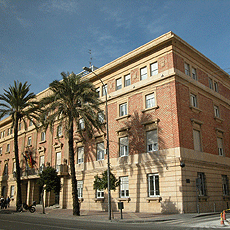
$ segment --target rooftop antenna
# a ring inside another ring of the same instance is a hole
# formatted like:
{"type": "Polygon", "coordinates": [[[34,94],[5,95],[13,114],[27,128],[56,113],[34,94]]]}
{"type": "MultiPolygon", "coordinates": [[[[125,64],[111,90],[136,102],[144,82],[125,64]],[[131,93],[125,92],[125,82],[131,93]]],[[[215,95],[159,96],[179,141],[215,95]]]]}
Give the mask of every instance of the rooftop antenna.
{"type": "Polygon", "coordinates": [[[89,66],[91,69],[92,65],[92,56],[91,49],[89,49],[89,53],[90,57],[89,66]]]}

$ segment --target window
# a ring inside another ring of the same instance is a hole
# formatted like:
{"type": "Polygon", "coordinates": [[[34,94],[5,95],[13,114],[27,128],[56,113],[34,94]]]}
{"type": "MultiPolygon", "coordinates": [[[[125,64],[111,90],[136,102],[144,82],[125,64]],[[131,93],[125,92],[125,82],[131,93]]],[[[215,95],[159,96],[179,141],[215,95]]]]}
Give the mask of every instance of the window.
{"type": "Polygon", "coordinates": [[[61,152],[57,152],[56,155],[56,171],[59,172],[60,171],[61,159],[61,152]]]}
{"type": "Polygon", "coordinates": [[[18,126],[18,131],[22,130],[21,129],[21,121],[18,126]]]}
{"type": "Polygon", "coordinates": [[[218,137],[217,139],[218,151],[219,156],[223,156],[224,155],[223,146],[223,139],[218,137]]]}
{"type": "Polygon", "coordinates": [[[201,144],[201,135],[199,130],[195,130],[194,128],[193,132],[193,136],[194,148],[195,151],[202,151],[201,144]]]}
{"type": "Polygon", "coordinates": [[[12,134],[12,128],[8,128],[7,133],[8,136],[12,134]]]}
{"type": "Polygon", "coordinates": [[[122,79],[120,78],[118,79],[116,79],[116,90],[118,90],[122,88],[122,79]]]}
{"type": "Polygon", "coordinates": [[[152,63],[150,66],[151,76],[157,75],[158,73],[158,63],[156,62],[152,63]]]}
{"type": "Polygon", "coordinates": [[[151,197],[159,196],[160,195],[159,186],[159,175],[157,174],[148,174],[148,196],[151,197]]]}
{"type": "Polygon", "coordinates": [[[104,116],[104,112],[102,111],[103,112],[99,112],[98,115],[98,121],[101,123],[103,123],[105,118],[104,116]]]}
{"type": "Polygon", "coordinates": [[[124,104],[120,104],[119,109],[119,116],[123,116],[127,115],[127,103],[122,103],[124,104]]]}
{"type": "Polygon", "coordinates": [[[10,151],[10,144],[7,144],[6,151],[8,154],[10,151]]]}
{"type": "Polygon", "coordinates": [[[158,137],[157,130],[150,130],[152,131],[147,131],[146,134],[147,150],[147,152],[157,151],[158,149],[158,137]]]}
{"type": "Polygon", "coordinates": [[[102,86],[102,96],[105,96],[107,93],[107,84],[106,84],[102,86]]]}
{"type": "Polygon", "coordinates": [[[2,155],[2,147],[0,147],[0,155],[2,155]]]}
{"type": "Polygon", "coordinates": [[[143,67],[145,68],[141,68],[140,71],[140,80],[144,80],[147,79],[147,67],[143,67]]]}
{"type": "Polygon", "coordinates": [[[28,137],[27,141],[27,145],[30,146],[31,146],[32,142],[32,137],[30,137],[32,136],[28,137]]]}
{"type": "Polygon", "coordinates": [[[96,198],[104,198],[104,190],[96,190],[96,198]]]}
{"type": "Polygon", "coordinates": [[[219,108],[219,107],[214,105],[214,116],[219,118],[220,117],[219,108]]]}
{"type": "Polygon", "coordinates": [[[99,87],[97,88],[96,89],[97,97],[100,97],[100,87],[99,87]]]}
{"type": "Polygon", "coordinates": [[[77,150],[78,155],[77,156],[77,163],[80,164],[84,162],[84,147],[79,147],[77,150]]]}
{"type": "Polygon", "coordinates": [[[5,131],[1,132],[1,138],[4,138],[5,136],[5,131]]]}
{"type": "Polygon", "coordinates": [[[123,138],[119,138],[119,149],[120,157],[124,156],[128,156],[129,152],[129,144],[128,137],[121,137],[123,138]]]}
{"type": "Polygon", "coordinates": [[[222,175],[222,182],[223,192],[223,196],[228,196],[229,194],[229,181],[227,175],[222,175]]]}
{"type": "Polygon", "coordinates": [[[29,122],[29,126],[32,126],[33,124],[33,120],[32,118],[29,122]]]}
{"type": "Polygon", "coordinates": [[[190,76],[190,67],[188,63],[184,63],[185,73],[186,75],[190,76]]]}
{"type": "Polygon", "coordinates": [[[41,173],[44,169],[44,156],[40,156],[39,163],[39,172],[41,173]]]}
{"type": "Polygon", "coordinates": [[[83,130],[85,127],[85,123],[83,118],[82,118],[80,119],[79,120],[79,129],[83,130]]]}
{"type": "Polygon", "coordinates": [[[214,81],[214,91],[217,92],[218,92],[218,82],[214,81]]]}
{"type": "Polygon", "coordinates": [[[4,169],[3,175],[8,175],[8,163],[6,163],[4,169]]]}
{"type": "Polygon", "coordinates": [[[10,188],[10,198],[13,198],[14,196],[14,186],[13,184],[10,188]]]}
{"type": "Polygon", "coordinates": [[[210,78],[208,78],[209,88],[213,90],[213,80],[210,78]]]}
{"type": "Polygon", "coordinates": [[[16,162],[13,162],[13,173],[16,173],[16,162]]]}
{"type": "Polygon", "coordinates": [[[41,132],[41,141],[45,141],[46,139],[46,132],[41,132]]]}
{"type": "Polygon", "coordinates": [[[124,87],[126,87],[130,85],[131,83],[131,79],[130,74],[126,75],[124,77],[124,87]]]}
{"type": "Polygon", "coordinates": [[[198,177],[196,182],[197,184],[198,192],[199,196],[206,196],[206,185],[205,174],[201,172],[198,172],[197,176],[198,174],[198,177]]]}
{"type": "Polygon", "coordinates": [[[196,69],[192,67],[192,78],[195,80],[197,80],[197,76],[196,69]]]}
{"type": "Polygon", "coordinates": [[[102,143],[97,143],[96,147],[97,151],[97,160],[103,160],[104,158],[104,142],[100,142],[102,143]]]}
{"type": "Polygon", "coordinates": [[[190,96],[190,100],[191,106],[196,107],[198,107],[197,96],[196,95],[191,93],[190,96]]]}
{"type": "Polygon", "coordinates": [[[126,175],[126,177],[120,177],[120,198],[128,198],[129,196],[129,179],[126,175]]]}
{"type": "Polygon", "coordinates": [[[155,97],[154,93],[150,94],[145,96],[146,108],[151,108],[155,106],[155,97]]]}
{"type": "Polygon", "coordinates": [[[77,180],[77,186],[78,194],[78,198],[83,198],[83,181],[81,180],[77,180]]]}
{"type": "Polygon", "coordinates": [[[60,125],[58,125],[57,130],[57,136],[60,137],[62,136],[62,126],[60,125]]]}

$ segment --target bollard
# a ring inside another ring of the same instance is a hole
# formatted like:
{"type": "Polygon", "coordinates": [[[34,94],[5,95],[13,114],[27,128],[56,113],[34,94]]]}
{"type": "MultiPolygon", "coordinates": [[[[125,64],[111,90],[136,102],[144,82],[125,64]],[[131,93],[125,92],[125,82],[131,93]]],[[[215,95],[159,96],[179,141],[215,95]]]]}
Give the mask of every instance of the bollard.
{"type": "Polygon", "coordinates": [[[226,214],[224,210],[223,213],[223,220],[226,220],[226,214]]]}
{"type": "Polygon", "coordinates": [[[221,213],[220,215],[221,219],[220,224],[223,225],[224,225],[223,214],[221,213]]]}

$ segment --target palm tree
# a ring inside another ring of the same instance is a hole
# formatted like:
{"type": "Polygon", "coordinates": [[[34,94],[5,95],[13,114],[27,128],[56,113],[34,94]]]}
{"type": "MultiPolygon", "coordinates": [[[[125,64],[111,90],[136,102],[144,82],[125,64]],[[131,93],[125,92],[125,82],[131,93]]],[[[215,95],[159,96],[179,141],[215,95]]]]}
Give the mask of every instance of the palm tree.
{"type": "Polygon", "coordinates": [[[73,209],[73,215],[80,215],[80,210],[78,198],[77,185],[76,175],[75,171],[74,152],[74,124],[79,127],[80,118],[84,120],[84,129],[78,128],[77,130],[80,136],[85,140],[84,137],[92,137],[95,131],[100,132],[103,128],[103,124],[99,121],[98,117],[98,113],[102,111],[99,108],[100,100],[98,99],[96,91],[92,83],[85,79],[80,76],[73,73],[69,74],[62,73],[63,80],[59,81],[55,80],[50,85],[51,95],[46,97],[41,100],[41,104],[44,108],[43,112],[43,116],[42,123],[46,130],[49,125],[52,131],[54,125],[58,118],[61,125],[62,125],[65,135],[68,140],[69,157],[71,177],[72,187],[73,209]]]}
{"type": "Polygon", "coordinates": [[[15,81],[13,86],[10,85],[8,90],[4,89],[4,93],[0,95],[0,119],[7,115],[10,115],[12,119],[12,126],[14,130],[14,148],[16,167],[17,194],[17,207],[22,204],[21,186],[20,171],[19,159],[18,140],[18,125],[21,120],[25,122],[25,126],[28,119],[34,123],[34,118],[36,118],[37,104],[35,101],[36,95],[33,93],[29,93],[30,86],[26,81],[23,85],[20,81],[15,81]]]}

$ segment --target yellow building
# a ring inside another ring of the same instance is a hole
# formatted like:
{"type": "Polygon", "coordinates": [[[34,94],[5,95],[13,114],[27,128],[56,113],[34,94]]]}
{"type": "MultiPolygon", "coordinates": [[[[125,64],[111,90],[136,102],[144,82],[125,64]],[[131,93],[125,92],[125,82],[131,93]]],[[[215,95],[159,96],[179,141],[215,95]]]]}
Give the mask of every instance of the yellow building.
{"type": "MultiPolygon", "coordinates": [[[[228,179],[230,175],[230,154],[229,150],[230,130],[229,118],[230,112],[230,76],[214,63],[172,32],[169,32],[161,36],[96,70],[86,75],[95,85],[102,101],[101,108],[105,108],[105,92],[98,77],[102,79],[107,88],[108,96],[108,112],[111,170],[116,177],[120,179],[120,187],[111,193],[113,211],[117,210],[117,201],[124,201],[124,211],[162,213],[204,212],[219,211],[228,206],[229,198],[229,190],[228,179]]],[[[29,124],[26,131],[22,125],[19,132],[19,151],[21,160],[23,201],[30,203],[34,200],[39,201],[39,188],[36,182],[39,173],[47,162],[52,166],[57,168],[63,186],[59,196],[55,198],[53,194],[46,194],[46,205],[52,205],[58,201],[60,208],[72,208],[71,180],[69,174],[69,164],[67,140],[62,134],[61,125],[57,123],[54,132],[37,132],[33,126],[29,124]],[[33,169],[27,167],[23,155],[26,151],[31,152],[36,164],[33,169]]],[[[79,196],[82,210],[107,210],[107,191],[93,191],[94,176],[101,173],[107,169],[107,157],[104,150],[106,146],[104,135],[97,136],[89,143],[84,143],[76,138],[75,143],[76,157],[75,161],[79,196]]],[[[2,196],[16,197],[16,182],[14,176],[14,166],[13,137],[10,130],[11,124],[10,117],[0,122],[0,183],[2,196]]],[[[49,93],[47,89],[37,95],[38,99],[49,93]]]]}

